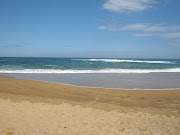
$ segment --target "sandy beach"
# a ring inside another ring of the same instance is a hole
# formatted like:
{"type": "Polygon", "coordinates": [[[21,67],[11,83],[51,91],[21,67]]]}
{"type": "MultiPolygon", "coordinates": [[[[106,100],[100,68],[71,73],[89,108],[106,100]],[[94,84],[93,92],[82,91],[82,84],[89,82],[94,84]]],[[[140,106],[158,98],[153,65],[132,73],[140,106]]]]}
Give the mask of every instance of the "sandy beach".
{"type": "Polygon", "coordinates": [[[156,135],[178,135],[180,132],[180,90],[130,90],[112,89],[94,88],[80,87],[44,82],[28,80],[19,80],[3,76],[0,76],[0,133],[3,135],[46,135],[44,134],[51,135],[67,135],[82,134],[93,135],[97,134],[102,135],[156,135]]]}
{"type": "Polygon", "coordinates": [[[0,135],[180,135],[180,15],[180,0],[85,0],[54,0],[0,0],[0,15],[1,19],[0,24],[0,135]]]}

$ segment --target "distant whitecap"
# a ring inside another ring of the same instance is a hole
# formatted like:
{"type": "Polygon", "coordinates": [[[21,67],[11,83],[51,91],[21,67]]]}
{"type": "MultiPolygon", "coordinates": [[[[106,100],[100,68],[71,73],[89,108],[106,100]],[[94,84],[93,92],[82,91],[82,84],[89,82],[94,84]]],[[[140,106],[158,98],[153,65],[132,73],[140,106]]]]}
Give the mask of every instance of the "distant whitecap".
{"type": "Polygon", "coordinates": [[[121,59],[123,60],[115,59],[71,59],[71,60],[86,61],[95,61],[110,62],[130,62],[134,63],[132,62],[137,63],[162,63],[167,64],[165,63],[169,64],[173,64],[173,62],[167,61],[149,61],[135,60],[125,60],[121,59]]]}

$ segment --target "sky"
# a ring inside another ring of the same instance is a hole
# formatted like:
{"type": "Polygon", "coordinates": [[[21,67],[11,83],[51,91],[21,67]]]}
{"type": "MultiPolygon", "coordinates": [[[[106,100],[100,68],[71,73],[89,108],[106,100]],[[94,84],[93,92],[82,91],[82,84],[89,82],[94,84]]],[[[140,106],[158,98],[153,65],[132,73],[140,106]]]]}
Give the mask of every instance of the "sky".
{"type": "Polygon", "coordinates": [[[63,57],[106,58],[175,58],[180,59],[180,1],[178,0],[0,0],[0,57],[63,57]]]}

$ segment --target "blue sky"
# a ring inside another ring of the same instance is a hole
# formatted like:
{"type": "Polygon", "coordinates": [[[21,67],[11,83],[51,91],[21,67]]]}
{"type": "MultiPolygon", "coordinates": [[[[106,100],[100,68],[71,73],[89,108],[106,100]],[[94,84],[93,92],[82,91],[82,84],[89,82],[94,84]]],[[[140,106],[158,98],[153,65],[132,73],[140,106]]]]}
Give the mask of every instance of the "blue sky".
{"type": "Polygon", "coordinates": [[[24,57],[83,57],[130,58],[180,58],[180,1],[178,0],[0,0],[0,56],[24,57]]]}

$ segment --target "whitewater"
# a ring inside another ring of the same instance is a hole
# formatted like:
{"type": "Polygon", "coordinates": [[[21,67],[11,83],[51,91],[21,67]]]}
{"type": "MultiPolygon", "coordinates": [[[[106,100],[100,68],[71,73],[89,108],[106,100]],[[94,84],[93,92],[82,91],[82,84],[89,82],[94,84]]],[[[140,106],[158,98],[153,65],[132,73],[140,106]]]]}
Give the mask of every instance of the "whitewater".
{"type": "Polygon", "coordinates": [[[88,58],[56,58],[26,58],[20,57],[22,58],[8,57],[1,57],[0,60],[0,73],[151,73],[155,72],[159,73],[164,72],[180,72],[180,60],[172,59],[165,60],[161,59],[120,59],[88,58]]]}

